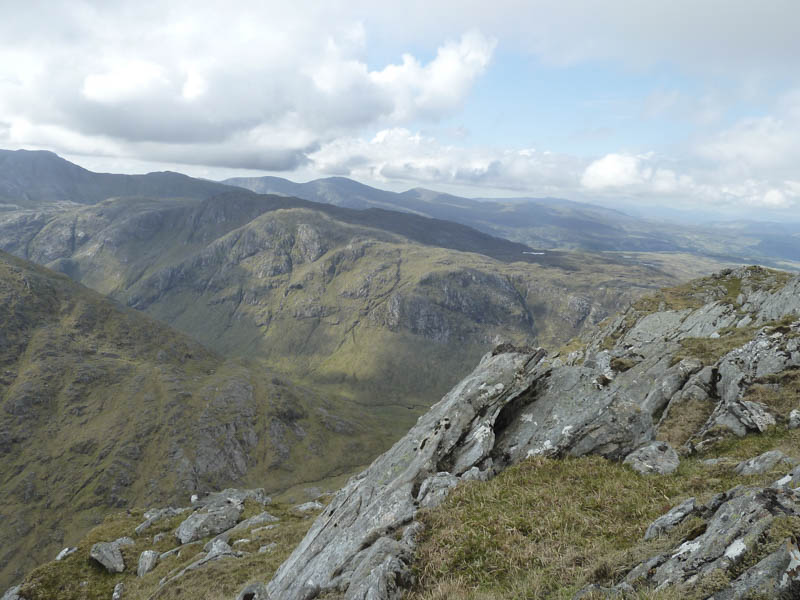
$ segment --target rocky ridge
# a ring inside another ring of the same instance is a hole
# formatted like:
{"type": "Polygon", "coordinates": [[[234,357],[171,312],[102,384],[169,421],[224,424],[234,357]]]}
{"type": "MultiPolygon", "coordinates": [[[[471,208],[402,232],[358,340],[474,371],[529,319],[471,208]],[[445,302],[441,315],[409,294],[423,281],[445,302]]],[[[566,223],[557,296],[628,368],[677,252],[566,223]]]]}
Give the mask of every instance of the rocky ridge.
{"type": "MultiPolygon", "coordinates": [[[[713,277],[693,301],[701,306],[681,308],[661,305],[647,315],[636,305],[607,325],[585,348],[566,357],[545,358],[544,352],[502,347],[484,357],[475,371],[432,408],[405,437],[336,495],[289,558],[257,597],[310,600],[330,591],[349,600],[372,598],[399,598],[412,581],[411,565],[418,532],[417,511],[438,505],[461,480],[490,478],[505,467],[533,456],[561,457],[595,454],[619,461],[666,434],[671,419],[678,419],[679,405],[691,401],[708,405],[696,428],[671,439],[685,456],[724,436],[763,432],[788,417],[771,407],[745,398],[747,390],[759,379],[800,366],[800,278],[789,280],[759,268],[745,268],[713,277]],[[680,358],[681,342],[699,338],[718,339],[731,334],[726,327],[750,327],[754,338],[709,364],[695,357],[680,358]],[[730,298],[734,285],[739,294],[730,298]]],[[[731,489],[703,507],[680,507],[666,522],[678,522],[693,512],[708,516],[704,534],[631,570],[624,584],[659,589],[678,584],[692,584],[715,570],[730,571],[740,557],[755,551],[775,517],[799,517],[795,494],[796,476],[791,474],[768,489],[731,489]],[[731,520],[730,514],[747,516],[731,520]]],[[[796,590],[799,585],[796,541],[790,536],[785,544],[717,592],[717,598],[737,598],[754,591],[796,590]]],[[[647,452],[637,458],[646,463],[647,452]]]]}

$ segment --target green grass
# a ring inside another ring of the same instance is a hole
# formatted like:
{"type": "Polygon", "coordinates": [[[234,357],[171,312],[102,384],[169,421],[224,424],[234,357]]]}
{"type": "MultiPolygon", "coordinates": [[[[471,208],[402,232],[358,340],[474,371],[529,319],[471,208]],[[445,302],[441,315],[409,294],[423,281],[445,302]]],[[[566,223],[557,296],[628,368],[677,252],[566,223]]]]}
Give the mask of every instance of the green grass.
{"type": "MultiPolygon", "coordinates": [[[[726,440],[703,456],[684,459],[675,474],[664,476],[641,476],[623,465],[595,457],[558,459],[531,459],[508,469],[487,483],[471,482],[460,485],[442,505],[421,516],[426,528],[416,562],[419,585],[410,597],[414,600],[453,599],[568,599],[588,582],[611,586],[639,561],[694,536],[700,520],[689,520],[668,536],[643,543],[643,533],[651,522],[690,495],[706,502],[712,495],[740,484],[765,485],[785,472],[785,466],[761,476],[738,477],[731,468],[736,462],[775,447],[797,454],[800,434],[776,429],[765,435],[726,440]],[[732,462],[709,468],[700,461],[709,456],[729,456],[732,462]]],[[[706,598],[715,584],[713,578],[695,590],[673,590],[657,595],[643,593],[642,598],[706,598]]],[[[755,564],[762,554],[750,557],[746,565],[755,564]]],[[[797,519],[781,527],[798,528],[797,519]]]]}

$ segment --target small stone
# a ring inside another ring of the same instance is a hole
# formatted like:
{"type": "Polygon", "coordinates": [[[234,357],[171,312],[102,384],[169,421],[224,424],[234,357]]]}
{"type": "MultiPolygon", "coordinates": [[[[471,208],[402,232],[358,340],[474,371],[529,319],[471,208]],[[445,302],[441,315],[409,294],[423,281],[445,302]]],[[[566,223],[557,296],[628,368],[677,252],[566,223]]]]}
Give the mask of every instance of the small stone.
{"type": "Polygon", "coordinates": [[[123,596],[124,588],[124,583],[119,583],[115,585],[112,595],[111,600],[122,600],[123,596]]]}
{"type": "Polygon", "coordinates": [[[304,513],[308,512],[319,511],[323,509],[324,507],[320,502],[316,501],[311,501],[298,505],[293,508],[294,511],[304,513]]]}
{"type": "Polygon", "coordinates": [[[154,569],[159,561],[160,553],[153,550],[146,550],[140,554],[137,571],[137,576],[142,577],[146,574],[154,569]]]}
{"type": "Polygon", "coordinates": [[[234,541],[232,545],[234,546],[243,545],[248,543],[252,540],[245,538],[241,539],[239,539],[234,541]]]}
{"type": "Polygon", "coordinates": [[[624,463],[629,465],[635,470],[640,473],[645,474],[655,473],[660,474],[668,474],[673,472],[679,467],[679,458],[676,451],[666,442],[653,442],[634,451],[625,458],[624,463]]]}
{"type": "Polygon", "coordinates": [[[190,498],[190,503],[193,504],[194,504],[199,500],[199,496],[196,494],[192,494],[190,498]]]}
{"type": "Polygon", "coordinates": [[[167,534],[163,532],[162,533],[156,534],[153,538],[153,544],[157,544],[167,536],[167,534]]]}
{"type": "Polygon", "coordinates": [[[258,553],[267,553],[272,552],[276,547],[277,549],[277,543],[273,542],[270,543],[259,548],[258,553]]]}
{"type": "Polygon", "coordinates": [[[788,426],[789,429],[795,429],[800,428],[800,410],[794,409],[789,413],[788,426]]]}
{"type": "Polygon", "coordinates": [[[77,547],[67,547],[59,552],[55,559],[56,561],[60,561],[77,551],[77,547]]]}

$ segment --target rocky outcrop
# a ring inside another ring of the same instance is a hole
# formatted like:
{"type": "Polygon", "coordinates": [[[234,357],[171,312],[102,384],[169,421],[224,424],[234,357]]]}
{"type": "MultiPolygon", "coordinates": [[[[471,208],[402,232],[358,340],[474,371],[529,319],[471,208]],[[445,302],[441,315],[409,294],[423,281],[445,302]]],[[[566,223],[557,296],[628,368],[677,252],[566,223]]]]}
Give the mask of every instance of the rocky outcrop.
{"type": "MultiPolygon", "coordinates": [[[[645,314],[634,308],[613,321],[576,356],[545,358],[544,352],[502,347],[484,357],[479,366],[418,421],[411,431],[360,475],[350,480],[316,521],[309,533],[267,585],[270,599],[310,600],[331,591],[349,600],[399,598],[412,575],[409,569],[419,525],[414,518],[419,508],[437,506],[462,479],[486,479],[507,466],[531,456],[579,456],[591,453],[627,462],[642,473],[670,473],[679,466],[678,453],[667,443],[654,439],[681,416],[682,404],[694,402],[708,408],[707,418],[692,424],[694,436],[680,451],[691,452],[727,425],[727,432],[739,435],[776,423],[777,416],[767,407],[744,397],[750,385],[765,376],[799,364],[800,323],[784,317],[800,314],[800,296],[792,301],[779,289],[761,298],[768,310],[748,299],[760,293],[751,281],[765,278],[763,270],[742,269],[725,274],[701,291],[708,303],[696,308],[666,309],[645,314]],[[745,317],[765,325],[755,329],[753,342],[743,341],[710,365],[700,358],[679,356],[693,339],[718,340],[745,317]],[[743,291],[737,301],[725,296],[734,278],[743,291]],[[778,335],[764,315],[787,321],[778,335]],[[750,303],[751,313],[744,314],[741,307],[750,303]]],[[[736,488],[701,506],[690,498],[652,524],[645,535],[648,540],[670,532],[690,516],[706,519],[705,533],[635,567],[620,586],[608,589],[608,594],[623,594],[633,586],[663,587],[690,584],[702,576],[737,565],[744,554],[763,551],[763,537],[776,518],[799,515],[796,495],[783,481],[775,488],[736,488]]],[[[719,598],[741,597],[730,590],[765,590],[764,568],[780,574],[772,592],[794,589],[792,558],[796,550],[791,541],[742,574],[719,598]]],[[[772,457],[759,457],[758,467],[772,457]]],[[[253,588],[254,599],[263,589],[253,588]]]]}
{"type": "Polygon", "coordinates": [[[705,530],[700,536],[683,542],[678,546],[644,561],[632,569],[625,578],[626,583],[658,590],[675,585],[691,585],[716,572],[726,577],[746,559],[751,561],[754,554],[761,559],[729,584],[723,584],[712,597],[716,599],[743,598],[748,594],[764,594],[768,597],[791,597],[779,595],[800,592],[800,555],[795,538],[776,536],[773,526],[777,519],[800,518],[800,503],[795,489],[778,485],[767,488],[750,488],[738,487],[719,495],[706,505],[691,510],[695,514],[705,514],[705,530]]]}

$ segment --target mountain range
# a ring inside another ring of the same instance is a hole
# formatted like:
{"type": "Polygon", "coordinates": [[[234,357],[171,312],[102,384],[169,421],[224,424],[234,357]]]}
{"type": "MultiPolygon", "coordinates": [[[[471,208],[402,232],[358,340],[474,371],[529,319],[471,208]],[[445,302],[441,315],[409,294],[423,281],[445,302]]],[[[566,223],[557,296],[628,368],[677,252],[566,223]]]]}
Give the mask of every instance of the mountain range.
{"type": "Polygon", "coordinates": [[[655,252],[683,252],[742,262],[758,262],[785,267],[800,261],[800,223],[762,223],[745,221],[702,225],[679,223],[666,220],[634,217],[619,211],[597,205],[552,198],[466,198],[420,188],[398,193],[373,188],[345,178],[333,177],[298,184],[275,176],[252,178],[231,178],[223,182],[261,193],[278,194],[361,209],[374,207],[407,212],[462,223],[485,232],[542,249],[565,249],[591,251],[655,252]]]}

